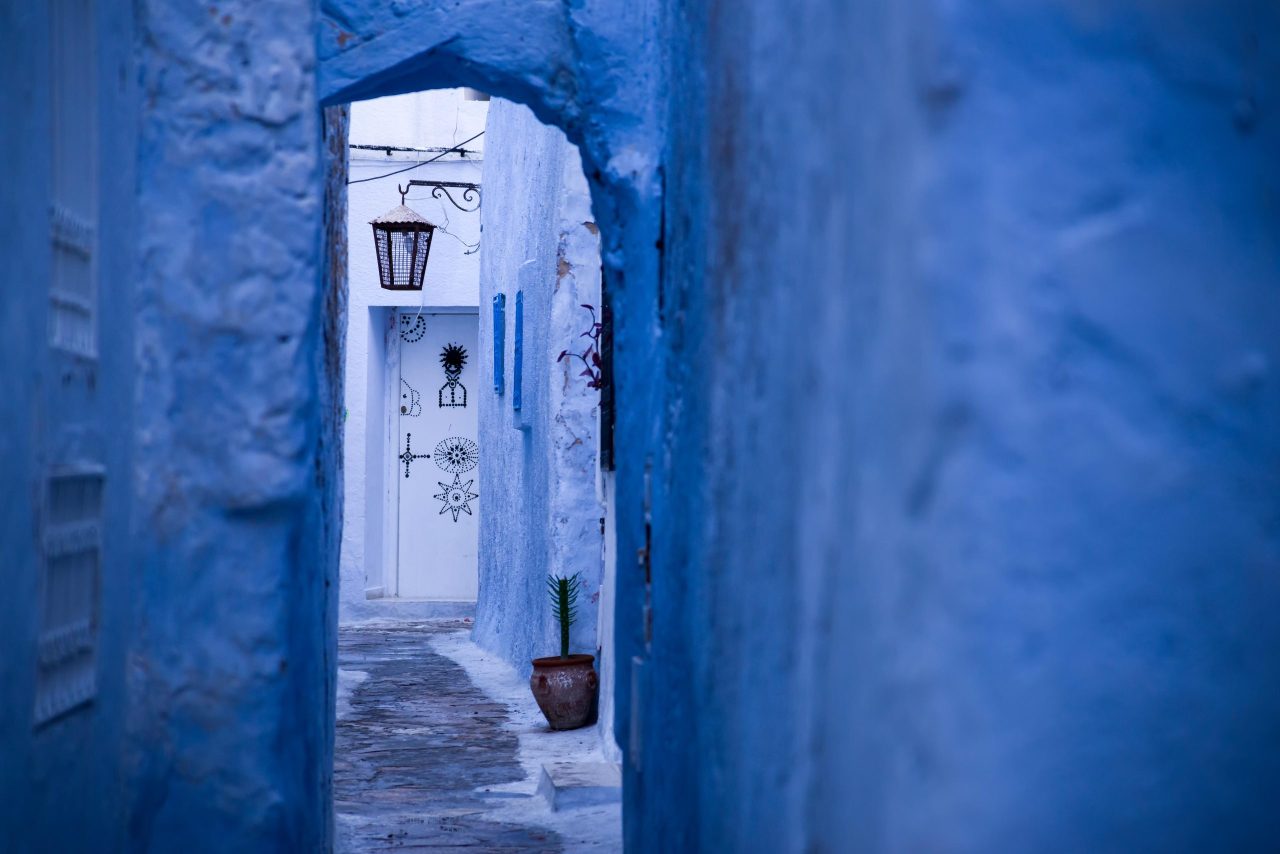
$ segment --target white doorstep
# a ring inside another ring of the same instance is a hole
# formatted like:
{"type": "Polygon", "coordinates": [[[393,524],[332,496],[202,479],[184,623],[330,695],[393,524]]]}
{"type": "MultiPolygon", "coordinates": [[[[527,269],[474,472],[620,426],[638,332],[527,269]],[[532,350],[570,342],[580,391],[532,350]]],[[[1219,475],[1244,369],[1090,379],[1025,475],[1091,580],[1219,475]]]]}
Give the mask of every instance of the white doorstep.
{"type": "Polygon", "coordinates": [[[543,764],[538,791],[547,801],[552,811],[618,803],[621,799],[621,774],[619,765],[606,762],[557,762],[543,764]]]}

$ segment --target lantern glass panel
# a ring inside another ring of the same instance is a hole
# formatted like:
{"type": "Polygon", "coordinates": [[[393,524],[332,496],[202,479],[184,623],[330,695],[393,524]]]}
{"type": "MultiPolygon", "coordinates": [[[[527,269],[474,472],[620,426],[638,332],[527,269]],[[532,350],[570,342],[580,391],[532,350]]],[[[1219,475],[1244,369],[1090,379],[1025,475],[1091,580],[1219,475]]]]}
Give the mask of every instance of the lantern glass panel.
{"type": "Polygon", "coordinates": [[[423,286],[433,229],[429,224],[425,226],[403,225],[388,227],[380,224],[374,226],[374,233],[381,286],[386,289],[403,290],[420,290],[423,286]]]}
{"type": "Polygon", "coordinates": [[[425,273],[433,231],[425,230],[418,233],[418,241],[412,269],[412,280],[416,288],[422,288],[425,280],[425,273]]]}
{"type": "Polygon", "coordinates": [[[416,230],[412,232],[393,232],[391,243],[391,256],[394,284],[398,287],[413,287],[412,274],[415,268],[419,234],[416,230]]]}
{"type": "Polygon", "coordinates": [[[390,289],[394,287],[391,270],[390,251],[390,236],[388,231],[374,226],[374,235],[381,288],[390,289]]]}

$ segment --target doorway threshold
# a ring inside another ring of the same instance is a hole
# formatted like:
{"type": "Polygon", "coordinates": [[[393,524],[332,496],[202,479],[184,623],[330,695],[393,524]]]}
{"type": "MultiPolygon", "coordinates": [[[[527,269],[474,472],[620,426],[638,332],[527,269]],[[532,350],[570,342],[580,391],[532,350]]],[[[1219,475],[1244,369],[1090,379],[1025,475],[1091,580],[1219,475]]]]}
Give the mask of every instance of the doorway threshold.
{"type": "Polygon", "coordinates": [[[343,624],[370,621],[415,621],[447,619],[474,620],[476,604],[475,600],[446,600],[387,597],[366,600],[345,609],[341,620],[343,624]]]}

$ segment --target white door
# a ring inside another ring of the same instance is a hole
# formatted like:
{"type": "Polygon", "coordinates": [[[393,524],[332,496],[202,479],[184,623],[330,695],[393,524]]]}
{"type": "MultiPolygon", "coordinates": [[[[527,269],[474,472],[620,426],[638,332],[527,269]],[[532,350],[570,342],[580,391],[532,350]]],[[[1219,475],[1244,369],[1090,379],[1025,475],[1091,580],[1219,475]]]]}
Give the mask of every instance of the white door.
{"type": "Polygon", "coordinates": [[[395,480],[398,484],[398,555],[397,596],[404,598],[447,600],[476,600],[478,581],[477,551],[479,501],[476,399],[481,387],[476,346],[479,318],[474,314],[431,314],[415,311],[400,311],[398,319],[400,390],[395,416],[399,422],[395,480]]]}

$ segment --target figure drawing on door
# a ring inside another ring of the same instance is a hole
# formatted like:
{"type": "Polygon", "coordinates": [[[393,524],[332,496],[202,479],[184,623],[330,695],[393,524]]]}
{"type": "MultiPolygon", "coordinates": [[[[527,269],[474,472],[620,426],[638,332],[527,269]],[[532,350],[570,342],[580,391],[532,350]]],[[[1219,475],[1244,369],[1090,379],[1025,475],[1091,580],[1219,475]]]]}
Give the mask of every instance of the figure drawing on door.
{"type": "Polygon", "coordinates": [[[456,343],[450,343],[443,348],[440,357],[440,361],[444,370],[446,381],[438,393],[438,404],[440,408],[449,407],[467,407],[467,391],[465,387],[460,381],[460,377],[467,360],[466,348],[456,343]]]}
{"type": "Polygon", "coordinates": [[[477,347],[478,317],[473,313],[436,313],[402,310],[388,337],[388,367],[396,371],[390,409],[393,459],[395,523],[388,533],[395,539],[394,595],[404,598],[474,602],[478,589],[478,524],[482,509],[478,474],[480,455],[476,406],[468,400],[466,374],[477,347]]]}

